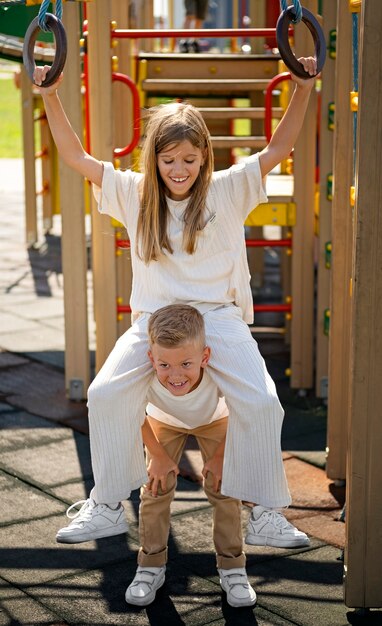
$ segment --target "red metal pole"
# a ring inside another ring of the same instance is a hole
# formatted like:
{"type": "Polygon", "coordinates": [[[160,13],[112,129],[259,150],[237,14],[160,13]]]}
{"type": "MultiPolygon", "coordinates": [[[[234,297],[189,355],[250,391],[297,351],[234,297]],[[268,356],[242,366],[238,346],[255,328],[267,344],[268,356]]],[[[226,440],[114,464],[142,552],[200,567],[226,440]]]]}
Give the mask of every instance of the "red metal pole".
{"type": "Polygon", "coordinates": [[[130,144],[122,148],[114,148],[114,157],[119,158],[131,153],[138,144],[139,143],[141,130],[140,127],[140,104],[139,95],[135,82],[128,76],[120,73],[114,72],[112,74],[112,80],[121,82],[128,86],[131,92],[133,101],[133,136],[130,144]]]}
{"type": "Polygon", "coordinates": [[[272,136],[272,95],[275,88],[279,83],[285,80],[291,80],[291,76],[289,72],[284,72],[277,75],[268,83],[265,95],[265,112],[264,125],[266,137],[268,144],[272,136]]]}
{"type": "MultiPolygon", "coordinates": [[[[276,28],[263,28],[261,29],[241,28],[239,29],[167,29],[163,30],[157,29],[113,29],[110,35],[114,38],[138,39],[143,38],[185,38],[183,37],[196,38],[206,37],[210,38],[233,37],[266,37],[275,36],[276,28]]],[[[293,29],[290,29],[290,34],[293,34],[293,29]]]]}
{"type": "MultiPolygon", "coordinates": [[[[290,304],[258,304],[253,306],[254,313],[267,312],[291,312],[292,308],[290,304]]],[[[126,314],[131,313],[131,307],[128,305],[117,304],[117,314],[126,314]]]]}
{"type": "Polygon", "coordinates": [[[292,308],[290,304],[273,304],[275,305],[267,304],[258,304],[253,306],[254,312],[291,312],[292,308]]]}
{"type": "Polygon", "coordinates": [[[92,152],[91,151],[90,126],[90,120],[89,89],[89,76],[88,65],[87,42],[87,36],[88,22],[86,18],[86,6],[84,6],[84,16],[82,37],[84,41],[84,47],[82,55],[83,57],[83,73],[82,75],[84,88],[85,130],[85,148],[88,153],[92,152]]]}
{"type": "MultiPolygon", "coordinates": [[[[246,247],[285,247],[289,248],[292,247],[292,239],[279,239],[275,240],[265,239],[246,239],[246,247]]],[[[117,247],[120,248],[126,249],[130,248],[130,241],[125,239],[121,239],[116,242],[117,247]]]]}
{"type": "Polygon", "coordinates": [[[116,242],[116,247],[118,248],[129,249],[130,247],[130,242],[129,240],[121,239],[117,239],[116,242]]]}
{"type": "Polygon", "coordinates": [[[259,239],[246,239],[246,247],[283,247],[292,248],[292,239],[279,239],[275,240],[259,239]]]}

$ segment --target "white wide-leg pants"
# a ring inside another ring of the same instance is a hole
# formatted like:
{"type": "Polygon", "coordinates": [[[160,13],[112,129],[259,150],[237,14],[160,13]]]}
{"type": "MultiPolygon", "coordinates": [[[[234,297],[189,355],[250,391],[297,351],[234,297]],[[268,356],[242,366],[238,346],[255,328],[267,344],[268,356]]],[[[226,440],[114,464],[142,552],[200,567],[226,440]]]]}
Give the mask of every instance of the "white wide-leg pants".
{"type": "MultiPolygon", "coordinates": [[[[211,348],[211,359],[209,363],[209,373],[225,397],[229,411],[229,415],[221,491],[224,495],[274,508],[287,506],[291,501],[283,466],[280,444],[283,410],[278,399],[274,383],[268,373],[263,359],[246,323],[242,319],[239,309],[232,305],[205,312],[206,342],[211,348]]],[[[90,387],[88,397],[91,453],[95,486],[90,494],[98,502],[115,502],[128,498],[132,490],[141,486],[147,479],[141,432],[141,426],[145,416],[146,394],[154,373],[148,357],[147,326],[149,314],[143,314],[119,340],[90,387]]]]}

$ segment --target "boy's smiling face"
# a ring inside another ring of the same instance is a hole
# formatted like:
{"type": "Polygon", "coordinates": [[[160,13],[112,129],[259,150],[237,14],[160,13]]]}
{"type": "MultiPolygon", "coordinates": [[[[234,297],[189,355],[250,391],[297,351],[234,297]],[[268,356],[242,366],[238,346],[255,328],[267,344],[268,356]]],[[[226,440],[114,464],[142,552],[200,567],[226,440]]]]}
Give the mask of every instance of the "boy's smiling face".
{"type": "Polygon", "coordinates": [[[196,388],[201,380],[203,371],[207,364],[210,356],[210,348],[194,342],[187,342],[175,347],[164,347],[154,343],[148,353],[150,359],[156,372],[159,381],[172,395],[179,396],[185,395],[196,388]]]}

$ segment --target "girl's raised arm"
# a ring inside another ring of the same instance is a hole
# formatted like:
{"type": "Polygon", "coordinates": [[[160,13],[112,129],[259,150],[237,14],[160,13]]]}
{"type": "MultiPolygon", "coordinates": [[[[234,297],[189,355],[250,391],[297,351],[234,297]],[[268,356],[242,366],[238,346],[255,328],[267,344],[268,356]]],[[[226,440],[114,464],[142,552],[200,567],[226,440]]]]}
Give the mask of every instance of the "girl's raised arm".
{"type": "Polygon", "coordinates": [[[277,127],[267,147],[261,151],[259,157],[262,176],[266,176],[270,171],[284,159],[288,157],[294,146],[302,127],[309,100],[310,94],[315,82],[316,66],[316,60],[312,57],[305,58],[303,57],[298,59],[303,65],[305,70],[312,75],[312,79],[304,79],[296,77],[292,73],[292,78],[296,85],[294,92],[288,107],[283,117],[277,127]]]}
{"type": "Polygon", "coordinates": [[[103,166],[101,162],[90,155],[85,151],[78,137],[74,131],[63,109],[62,105],[58,96],[57,89],[62,80],[62,74],[56,83],[46,88],[40,87],[50,66],[43,67],[36,67],[34,74],[34,80],[39,92],[43,99],[46,113],[51,132],[59,154],[67,164],[96,185],[101,186],[103,174],[103,166]]]}

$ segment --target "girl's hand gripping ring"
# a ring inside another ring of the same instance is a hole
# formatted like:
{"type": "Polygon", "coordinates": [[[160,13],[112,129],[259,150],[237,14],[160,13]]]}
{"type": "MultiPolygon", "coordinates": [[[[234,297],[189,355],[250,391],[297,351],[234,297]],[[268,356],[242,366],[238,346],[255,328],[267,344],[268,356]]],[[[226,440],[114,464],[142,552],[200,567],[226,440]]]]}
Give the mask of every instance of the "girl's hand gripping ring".
{"type": "MultiPolygon", "coordinates": [[[[51,13],[47,13],[45,17],[45,23],[49,31],[53,33],[55,39],[56,47],[55,57],[53,63],[41,87],[47,87],[55,83],[61,74],[65,64],[67,53],[67,40],[65,30],[61,20],[51,13]]],[[[30,24],[25,34],[23,50],[23,62],[27,72],[32,82],[35,68],[34,53],[34,48],[38,33],[40,29],[38,22],[38,16],[36,16],[30,24]]]]}
{"type": "MultiPolygon", "coordinates": [[[[293,74],[301,78],[308,79],[313,77],[305,71],[301,63],[297,60],[290,47],[288,36],[289,27],[292,20],[296,18],[295,10],[293,6],[289,6],[286,10],[281,13],[276,24],[276,37],[280,54],[285,64],[293,74]]],[[[317,74],[320,73],[324,65],[326,56],[326,43],[322,28],[313,14],[302,6],[302,16],[301,20],[306,24],[312,35],[314,41],[315,51],[315,57],[317,65],[317,74]]]]}

